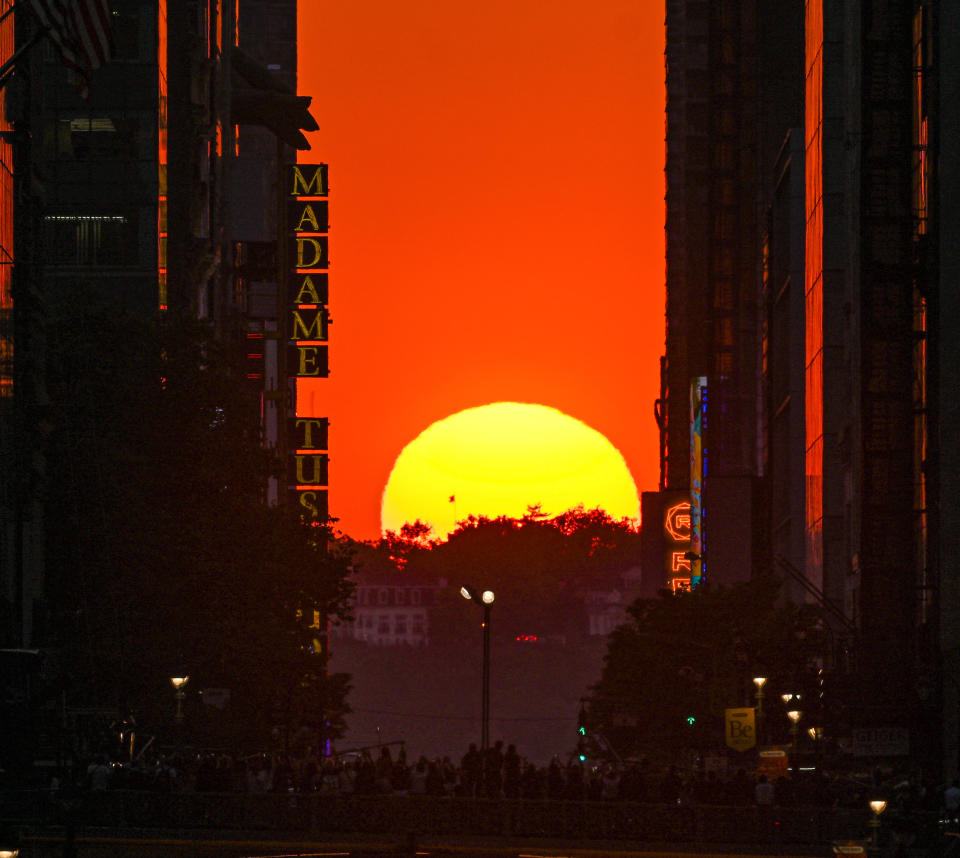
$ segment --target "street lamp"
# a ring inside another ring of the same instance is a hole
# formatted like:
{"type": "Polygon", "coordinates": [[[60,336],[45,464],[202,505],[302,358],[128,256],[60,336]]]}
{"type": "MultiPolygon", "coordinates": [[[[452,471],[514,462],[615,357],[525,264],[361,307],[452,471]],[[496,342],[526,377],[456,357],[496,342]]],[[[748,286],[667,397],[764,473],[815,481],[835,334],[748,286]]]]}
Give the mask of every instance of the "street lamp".
{"type": "Polygon", "coordinates": [[[460,589],[461,596],[466,599],[474,602],[483,608],[482,636],[482,700],[481,723],[481,751],[486,751],[489,746],[490,656],[490,633],[491,609],[496,596],[492,590],[485,590],[479,593],[472,587],[464,584],[460,589]]]}
{"type": "Polygon", "coordinates": [[[869,801],[870,808],[874,815],[870,821],[869,825],[872,831],[871,840],[871,851],[874,855],[879,853],[879,839],[880,817],[887,807],[887,801],[878,799],[869,801]]]}
{"type": "Polygon", "coordinates": [[[755,676],[752,680],[756,687],[756,718],[757,738],[760,739],[762,726],[764,691],[764,686],[767,681],[767,677],[763,676],[755,676]]]}
{"type": "Polygon", "coordinates": [[[787,715],[791,722],[792,752],[792,767],[796,772],[796,761],[798,741],[798,725],[803,713],[798,710],[789,710],[787,715]]]}
{"type": "Polygon", "coordinates": [[[183,720],[183,702],[185,695],[184,687],[188,682],[190,677],[187,675],[182,676],[171,677],[170,681],[175,690],[176,706],[175,717],[179,725],[183,720]]]}

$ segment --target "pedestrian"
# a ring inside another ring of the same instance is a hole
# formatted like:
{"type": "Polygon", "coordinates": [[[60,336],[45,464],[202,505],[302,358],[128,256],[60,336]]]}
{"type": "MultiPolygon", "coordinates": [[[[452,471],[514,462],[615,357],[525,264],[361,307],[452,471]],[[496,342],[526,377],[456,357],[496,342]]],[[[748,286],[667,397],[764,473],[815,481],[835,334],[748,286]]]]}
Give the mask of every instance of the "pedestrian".
{"type": "Polygon", "coordinates": [[[503,764],[503,789],[505,797],[509,799],[514,799],[519,798],[520,792],[521,768],[521,759],[513,744],[509,744],[504,755],[503,764]]]}
{"type": "Polygon", "coordinates": [[[480,777],[481,769],[481,756],[475,743],[471,743],[466,753],[461,760],[461,775],[464,794],[469,797],[476,795],[480,777]]]}
{"type": "Polygon", "coordinates": [[[769,783],[767,776],[765,774],[761,774],[754,789],[756,804],[760,806],[773,806],[776,789],[773,784],[769,783]]]}

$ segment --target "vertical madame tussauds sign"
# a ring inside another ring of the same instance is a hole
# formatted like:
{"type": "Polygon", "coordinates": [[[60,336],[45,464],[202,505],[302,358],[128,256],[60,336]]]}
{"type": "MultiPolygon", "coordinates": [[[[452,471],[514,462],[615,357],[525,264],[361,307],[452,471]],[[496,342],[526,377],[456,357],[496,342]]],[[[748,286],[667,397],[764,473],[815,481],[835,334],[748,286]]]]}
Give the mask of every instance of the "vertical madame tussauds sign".
{"type": "MultiPolygon", "coordinates": [[[[287,368],[289,376],[296,379],[318,379],[328,377],[329,273],[328,211],[328,168],[326,164],[296,164],[289,167],[286,221],[289,231],[287,238],[288,277],[286,286],[287,302],[287,368]]],[[[309,521],[325,521],[328,516],[328,422],[326,418],[297,416],[288,420],[288,482],[302,516],[309,521]]]]}

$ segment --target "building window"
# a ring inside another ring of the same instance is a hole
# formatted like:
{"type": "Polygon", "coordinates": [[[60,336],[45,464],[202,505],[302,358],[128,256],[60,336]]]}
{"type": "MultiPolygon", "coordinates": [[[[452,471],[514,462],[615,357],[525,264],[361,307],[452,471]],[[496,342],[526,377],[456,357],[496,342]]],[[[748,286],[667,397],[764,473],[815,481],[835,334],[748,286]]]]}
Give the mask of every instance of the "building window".
{"type": "Polygon", "coordinates": [[[398,588],[394,590],[395,604],[398,605],[404,605],[406,602],[406,593],[405,589],[398,588]]]}
{"type": "Polygon", "coordinates": [[[61,215],[49,215],[44,218],[44,231],[45,243],[43,249],[44,262],[51,265],[82,266],[126,266],[139,264],[139,240],[136,217],[124,215],[91,215],[65,214],[61,215]]]}
{"type": "Polygon", "coordinates": [[[379,605],[385,605],[389,604],[389,590],[386,588],[380,588],[378,591],[378,597],[377,597],[379,605]]]}
{"type": "Polygon", "coordinates": [[[389,615],[383,614],[378,616],[377,634],[382,636],[390,634],[390,619],[389,615]]]}
{"type": "Polygon", "coordinates": [[[61,160],[87,160],[128,159],[137,157],[138,122],[133,118],[101,117],[58,118],[47,129],[44,149],[47,158],[61,160]]]}
{"type": "Polygon", "coordinates": [[[406,636],[407,632],[407,616],[402,614],[396,616],[395,620],[394,633],[399,636],[406,636]]]}
{"type": "Polygon", "coordinates": [[[417,605],[421,604],[421,591],[418,589],[412,589],[410,592],[410,601],[411,605],[417,605]]]}

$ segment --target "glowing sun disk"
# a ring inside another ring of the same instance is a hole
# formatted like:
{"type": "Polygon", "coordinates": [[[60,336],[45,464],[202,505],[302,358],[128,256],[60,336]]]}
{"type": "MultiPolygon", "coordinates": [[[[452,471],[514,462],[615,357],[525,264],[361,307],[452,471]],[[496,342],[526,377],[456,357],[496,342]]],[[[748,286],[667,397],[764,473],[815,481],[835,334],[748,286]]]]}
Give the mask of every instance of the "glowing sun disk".
{"type": "Polygon", "coordinates": [[[523,517],[529,505],[540,504],[544,513],[554,516],[581,504],[588,509],[601,508],[614,518],[638,518],[638,497],[636,487],[621,453],[600,433],[565,413],[543,405],[511,402],[500,402],[464,410],[431,425],[401,450],[383,493],[381,512],[382,529],[398,531],[404,523],[419,519],[432,524],[435,536],[445,537],[467,515],[523,517]]]}

